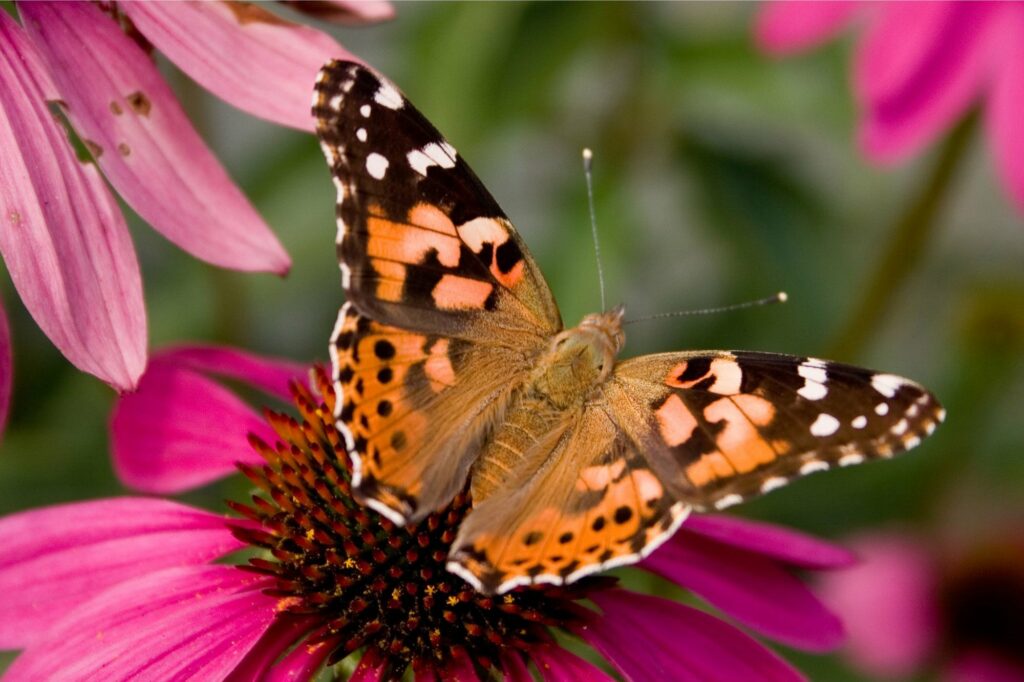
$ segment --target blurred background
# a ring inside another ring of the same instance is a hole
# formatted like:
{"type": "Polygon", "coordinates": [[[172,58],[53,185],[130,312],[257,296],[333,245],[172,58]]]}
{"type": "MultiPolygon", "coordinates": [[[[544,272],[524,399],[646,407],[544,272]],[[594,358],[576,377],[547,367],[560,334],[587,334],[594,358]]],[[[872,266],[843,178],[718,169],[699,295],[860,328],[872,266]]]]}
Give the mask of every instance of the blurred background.
{"type": "MultiPolygon", "coordinates": [[[[836,539],[880,528],[898,528],[951,548],[985,528],[1024,526],[1024,222],[1000,187],[980,126],[969,121],[957,130],[963,141],[951,156],[943,141],[899,167],[882,170],[863,159],[854,140],[858,109],[850,89],[852,34],[805,54],[784,59],[765,56],[752,41],[754,4],[466,4],[398,3],[396,19],[384,25],[349,29],[322,25],[346,47],[391,77],[469,161],[522,233],[553,289],[567,325],[600,307],[580,150],[593,148],[596,211],[610,303],[625,303],[628,318],[726,304],[788,291],[789,304],[729,313],[652,321],[629,326],[626,355],[699,348],[755,349],[827,357],[909,376],[931,388],[949,409],[947,423],[917,450],[894,461],[815,475],[735,511],[836,539]],[[900,266],[869,288],[910,207],[928,190],[938,162],[951,163],[950,179],[930,198],[935,208],[924,237],[897,259],[900,266]]],[[[283,242],[295,262],[287,279],[219,270],[183,254],[128,212],[143,271],[151,349],[182,342],[219,343],[302,361],[326,361],[327,341],[342,297],[334,254],[334,190],[315,139],[233,110],[168,66],[165,72],[199,130],[283,242]]],[[[0,512],[123,493],[110,468],[106,426],[114,394],[103,382],[74,370],[31,321],[6,276],[0,279],[15,343],[15,390],[10,421],[0,449],[0,512]]],[[[782,652],[814,680],[872,679],[850,669],[841,657],[782,652]]],[[[247,489],[238,479],[185,496],[187,501],[214,508],[247,489]]]]}

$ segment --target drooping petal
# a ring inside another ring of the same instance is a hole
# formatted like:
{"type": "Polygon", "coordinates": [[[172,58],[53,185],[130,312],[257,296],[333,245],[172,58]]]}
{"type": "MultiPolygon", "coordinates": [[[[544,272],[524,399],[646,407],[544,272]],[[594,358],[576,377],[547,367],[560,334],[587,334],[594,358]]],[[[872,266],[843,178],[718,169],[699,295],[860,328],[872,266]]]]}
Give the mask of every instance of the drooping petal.
{"type": "Polygon", "coordinates": [[[0,435],[5,428],[8,415],[13,384],[13,356],[10,330],[6,312],[0,303],[0,435]]]}
{"type": "Polygon", "coordinates": [[[316,75],[323,64],[333,58],[355,59],[328,34],[312,28],[291,23],[257,4],[226,2],[124,3],[121,8],[145,37],[180,68],[204,87],[238,108],[276,123],[312,132],[314,128],[310,102],[316,75]]]}
{"type": "Polygon", "coordinates": [[[500,668],[507,682],[533,682],[534,679],[526,663],[519,652],[512,650],[506,649],[502,651],[500,668]]]}
{"type": "Polygon", "coordinates": [[[288,399],[290,395],[289,385],[291,381],[303,379],[308,373],[308,366],[285,359],[260,356],[229,347],[219,346],[180,346],[162,350],[154,356],[153,362],[189,368],[238,380],[257,388],[270,395],[283,399],[288,399]]]}
{"type": "Polygon", "coordinates": [[[395,10],[391,2],[380,0],[283,0],[286,4],[308,15],[343,25],[355,25],[380,22],[393,19],[395,15],[395,10]]]}
{"type": "Polygon", "coordinates": [[[920,3],[888,3],[880,7],[878,15],[858,46],[854,75],[855,89],[865,109],[860,135],[862,147],[868,156],[877,162],[895,162],[917,151],[951,126],[977,97],[991,70],[993,56],[988,38],[993,28],[996,8],[987,3],[924,2],[920,3]]]}
{"type": "Polygon", "coordinates": [[[1021,124],[1021,113],[1024,109],[1024,6],[1009,3],[1001,8],[998,30],[998,42],[994,49],[997,55],[990,95],[986,109],[986,123],[989,131],[990,145],[1002,179],[1007,191],[1020,211],[1024,213],[1024,128],[1021,124]]]}
{"type": "Polygon", "coordinates": [[[579,629],[579,634],[617,668],[631,682],[674,680],[680,682],[734,682],[738,680],[757,680],[766,682],[802,680],[802,676],[772,652],[734,627],[708,614],[669,600],[616,589],[591,593],[591,598],[604,612],[604,616],[579,629]]]}
{"type": "Polygon", "coordinates": [[[862,563],[849,569],[822,575],[820,592],[824,600],[843,619],[848,637],[847,648],[850,656],[862,669],[878,676],[898,678],[912,674],[924,661],[936,640],[940,626],[935,604],[937,580],[931,557],[910,538],[896,534],[884,534],[864,537],[852,543],[862,558],[862,563]]]}
{"type": "Polygon", "coordinates": [[[138,498],[117,498],[108,500],[64,505],[20,513],[0,520],[0,595],[0,649],[21,648],[47,635],[67,614],[68,605],[79,604],[125,580],[173,567],[203,564],[238,549],[242,544],[232,536],[223,517],[167,501],[138,498]]]}
{"type": "MultiPolygon", "coordinates": [[[[266,675],[260,678],[261,682],[305,682],[316,679],[316,674],[332,652],[334,648],[331,642],[322,641],[314,644],[300,644],[269,670],[266,675]]],[[[348,682],[358,682],[354,674],[348,682]]]]}
{"type": "Polygon", "coordinates": [[[268,682],[269,672],[281,656],[299,641],[304,638],[309,631],[316,627],[317,621],[312,617],[298,617],[291,614],[281,614],[266,630],[259,641],[237,665],[224,682],[252,682],[258,680],[268,682]]]}
{"type": "Polygon", "coordinates": [[[992,652],[980,648],[959,654],[949,663],[941,678],[943,682],[1020,682],[1024,677],[1024,667],[1017,661],[1008,660],[992,652]]]}
{"type": "Polygon", "coordinates": [[[793,566],[814,569],[823,569],[847,567],[856,563],[856,555],[843,547],[796,531],[771,524],[722,515],[702,515],[690,515],[671,543],[677,539],[682,542],[690,532],[737,548],[763,555],[793,566]]]}
{"type": "Polygon", "coordinates": [[[794,0],[773,0],[761,4],[755,22],[755,38],[760,48],[770,53],[787,54],[812,48],[830,39],[847,24],[857,9],[857,3],[852,1],[820,2],[802,2],[794,0]]]}
{"type": "Polygon", "coordinates": [[[363,655],[352,675],[349,682],[381,682],[387,665],[387,662],[383,654],[375,647],[369,647],[363,655]]]}
{"type": "Polygon", "coordinates": [[[176,493],[200,486],[233,473],[237,462],[262,463],[261,459],[248,443],[247,436],[250,432],[271,443],[276,438],[264,419],[235,394],[187,365],[165,359],[155,359],[140,381],[138,390],[120,397],[114,406],[111,422],[112,454],[115,470],[124,483],[143,492],[158,493],[176,493]]]}
{"type": "Polygon", "coordinates": [[[31,2],[18,5],[29,33],[50,68],[72,124],[89,146],[103,171],[128,204],[165,237],[197,257],[219,266],[246,271],[287,272],[290,260],[278,241],[194,130],[154,63],[115,23],[91,2],[31,2]]]}
{"type": "Polygon", "coordinates": [[[455,647],[451,660],[440,671],[440,678],[445,682],[479,682],[479,678],[473,664],[468,655],[461,647],[455,647]]]}
{"type": "Polygon", "coordinates": [[[579,680],[585,680],[597,682],[612,679],[597,667],[566,650],[553,645],[544,645],[531,650],[530,654],[545,682],[575,682],[579,680]]]}
{"type": "Polygon", "coordinates": [[[140,272],[128,231],[118,208],[93,164],[80,164],[66,136],[47,106],[46,95],[55,91],[52,82],[41,68],[37,54],[19,26],[5,13],[0,13],[0,152],[0,251],[22,300],[43,331],[75,366],[100,378],[120,390],[132,389],[144,368],[146,356],[146,325],[140,272]]]}
{"type": "Polygon", "coordinates": [[[123,582],[68,613],[41,639],[29,646],[6,672],[10,680],[53,679],[55,674],[63,679],[117,681],[144,678],[153,680],[224,679],[260,638],[274,618],[276,599],[262,593],[267,579],[244,572],[233,566],[213,565],[170,569],[123,582]]]}
{"type": "Polygon", "coordinates": [[[843,627],[838,618],[827,610],[806,585],[774,561],[761,555],[731,546],[692,533],[667,542],[644,561],[643,567],[691,590],[726,613],[763,634],[791,646],[810,651],[828,651],[838,646],[843,640],[843,627]]]}

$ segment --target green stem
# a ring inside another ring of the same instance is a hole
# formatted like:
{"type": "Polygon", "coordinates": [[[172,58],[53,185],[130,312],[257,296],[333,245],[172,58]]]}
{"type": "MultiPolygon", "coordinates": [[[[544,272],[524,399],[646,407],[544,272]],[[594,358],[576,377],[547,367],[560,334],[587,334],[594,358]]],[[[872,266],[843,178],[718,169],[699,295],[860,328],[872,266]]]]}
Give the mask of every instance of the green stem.
{"type": "Polygon", "coordinates": [[[969,144],[979,120],[977,112],[972,112],[957,125],[943,143],[935,164],[920,193],[897,218],[890,231],[892,237],[869,282],[863,289],[864,293],[845,326],[836,336],[829,353],[830,357],[846,360],[853,359],[861,352],[925,252],[928,241],[934,233],[939,222],[938,217],[949,187],[969,148],[969,144]]]}

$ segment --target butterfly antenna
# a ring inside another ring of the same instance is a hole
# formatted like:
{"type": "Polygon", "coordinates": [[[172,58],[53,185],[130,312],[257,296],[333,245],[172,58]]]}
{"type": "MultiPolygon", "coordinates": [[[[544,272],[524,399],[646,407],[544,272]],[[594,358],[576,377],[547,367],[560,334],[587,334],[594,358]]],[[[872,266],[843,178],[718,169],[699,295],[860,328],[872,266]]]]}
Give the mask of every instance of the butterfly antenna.
{"type": "Polygon", "coordinates": [[[604,279],[599,243],[593,194],[592,181],[592,151],[588,148],[584,148],[582,152],[583,166],[585,175],[587,190],[589,212],[591,221],[592,235],[595,251],[601,300],[601,311],[606,310],[606,303],[604,279]]]}
{"type": "Polygon", "coordinates": [[[778,303],[785,303],[788,299],[786,292],[781,291],[771,296],[760,299],[725,306],[686,311],[679,311],[666,313],[662,313],[623,322],[624,325],[657,319],[686,316],[697,315],[711,314],[767,305],[778,303]]]}

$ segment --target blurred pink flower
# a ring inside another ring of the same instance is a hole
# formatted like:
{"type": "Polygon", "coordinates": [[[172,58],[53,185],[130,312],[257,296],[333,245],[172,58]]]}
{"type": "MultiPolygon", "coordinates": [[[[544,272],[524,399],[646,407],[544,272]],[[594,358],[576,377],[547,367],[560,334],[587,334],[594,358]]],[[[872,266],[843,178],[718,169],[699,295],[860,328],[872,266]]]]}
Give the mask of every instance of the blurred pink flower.
{"type": "Polygon", "coordinates": [[[862,561],[854,567],[822,576],[820,592],[825,601],[841,615],[848,632],[847,652],[853,664],[875,678],[902,679],[941,669],[941,678],[950,682],[1007,682],[1024,679],[1024,627],[1020,616],[1024,611],[1024,533],[953,553],[945,552],[913,535],[893,532],[865,535],[851,542],[862,561]]]}
{"type": "MultiPolygon", "coordinates": [[[[353,58],[327,34],[282,20],[256,4],[215,2],[117,3],[106,14],[97,4],[85,2],[25,2],[17,5],[23,25],[0,11],[0,221],[0,254],[25,305],[45,333],[72,363],[123,391],[133,388],[146,363],[146,323],[139,268],[123,216],[104,178],[137,213],[165,237],[194,256],[221,267],[285,274],[290,266],[288,254],[191,125],[147,51],[150,42],[201,84],[236,106],[276,123],[312,131],[309,98],[316,72],[328,58],[353,58]],[[97,163],[80,163],[55,112],[63,113],[97,163]]],[[[376,20],[390,15],[387,3],[325,2],[316,6],[344,13],[350,19],[376,20]]]]}
{"type": "MultiPolygon", "coordinates": [[[[225,474],[234,460],[261,492],[244,503],[228,503],[242,518],[230,518],[156,498],[118,498],[47,508],[0,518],[0,648],[24,649],[7,674],[12,679],[45,679],[59,671],[62,679],[127,679],[144,669],[151,678],[310,680],[319,669],[363,650],[351,679],[365,682],[399,676],[410,665],[417,680],[484,678],[497,670],[510,680],[531,681],[530,661],[546,681],[610,680],[602,671],[557,645],[553,633],[573,634],[592,646],[627,679],[732,682],[739,679],[798,680],[802,677],[779,657],[725,619],[677,602],[620,589],[612,577],[591,577],[570,585],[522,589],[495,598],[476,593],[444,568],[447,550],[469,502],[463,494],[447,509],[410,528],[400,528],[351,500],[349,465],[333,422],[333,396],[326,375],[314,371],[314,391],[295,379],[306,372],[294,363],[267,360],[224,348],[181,348],[155,356],[136,392],[120,397],[112,428],[117,469],[146,490],[181,490],[225,474]],[[262,424],[246,405],[209,378],[211,374],[242,380],[271,395],[283,398],[289,378],[296,417],[268,412],[262,424]],[[235,566],[218,560],[248,546],[249,565],[235,566]]],[[[788,530],[726,517],[695,517],[641,566],[690,589],[727,616],[783,643],[816,652],[839,645],[843,627],[790,571],[849,566],[846,550],[788,530]]]]}
{"type": "Polygon", "coordinates": [[[889,163],[907,159],[946,131],[976,103],[983,105],[992,152],[1006,189],[1020,210],[1024,211],[1024,126],[1019,125],[1024,104],[1024,4],[1013,2],[837,2],[807,3],[784,0],[765,3],[757,17],[755,34],[761,48],[775,54],[788,54],[810,48],[830,39],[855,19],[862,20],[863,30],[854,61],[854,90],[863,110],[859,134],[863,151],[875,162],[889,163]]]}

